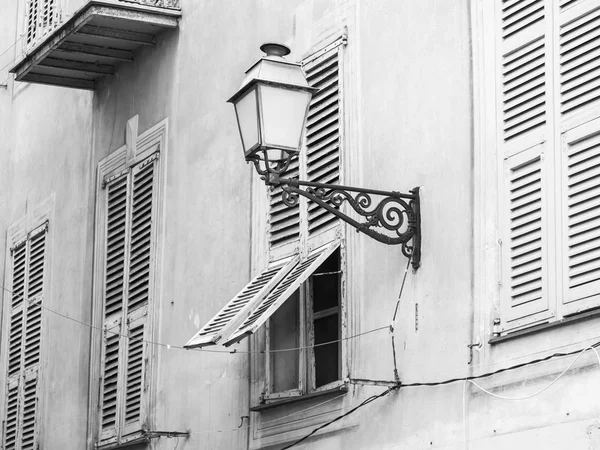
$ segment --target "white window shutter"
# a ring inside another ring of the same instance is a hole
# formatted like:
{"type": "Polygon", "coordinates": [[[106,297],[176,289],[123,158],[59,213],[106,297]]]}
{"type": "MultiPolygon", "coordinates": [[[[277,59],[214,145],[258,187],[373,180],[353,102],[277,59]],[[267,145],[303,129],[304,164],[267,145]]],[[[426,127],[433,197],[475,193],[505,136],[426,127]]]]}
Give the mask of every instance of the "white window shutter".
{"type": "Polygon", "coordinates": [[[105,261],[105,276],[103,322],[104,329],[102,343],[100,411],[100,441],[116,440],[120,415],[119,393],[121,384],[120,369],[120,363],[122,350],[121,337],[122,331],[121,326],[125,303],[125,279],[127,267],[126,246],[128,237],[127,223],[129,212],[129,196],[128,189],[130,176],[126,173],[107,184],[105,261]]]}
{"type": "Polygon", "coordinates": [[[256,303],[264,298],[281,280],[295,265],[300,260],[296,257],[284,260],[272,264],[264,270],[252,280],[215,315],[207,324],[198,331],[185,346],[191,348],[198,347],[202,347],[218,343],[222,338],[228,336],[229,332],[235,330],[247,316],[256,303]]]}
{"type": "Polygon", "coordinates": [[[28,46],[34,42],[36,38],[39,19],[39,0],[27,0],[27,22],[26,39],[26,43],[28,46]]]}
{"type": "Polygon", "coordinates": [[[503,199],[501,203],[502,241],[502,290],[501,313],[503,330],[515,328],[544,320],[552,316],[554,312],[553,303],[554,295],[549,286],[552,264],[549,255],[549,241],[553,235],[553,227],[549,220],[552,215],[553,207],[549,169],[551,162],[545,154],[543,145],[538,145],[506,160],[504,165],[503,182],[503,199]]]}
{"type": "Polygon", "coordinates": [[[22,401],[21,450],[38,450],[37,428],[38,392],[38,386],[39,372],[37,368],[26,373],[22,385],[22,401]]]}
{"type": "MultiPolygon", "coordinates": [[[[337,46],[315,59],[311,57],[303,67],[310,85],[320,90],[312,97],[309,107],[306,124],[305,135],[306,159],[306,172],[308,181],[325,183],[338,184],[340,180],[340,134],[341,125],[340,64],[340,53],[343,47],[337,46]]],[[[309,235],[317,232],[337,223],[337,218],[326,210],[312,202],[308,202],[308,209],[307,218],[309,235]]]]}
{"type": "Polygon", "coordinates": [[[576,313],[600,305],[600,119],[596,119],[563,134],[563,143],[562,199],[563,233],[563,299],[565,315],[576,313]]]}
{"type": "Polygon", "coordinates": [[[29,244],[28,273],[28,280],[27,293],[28,301],[26,307],[26,314],[25,321],[26,327],[24,349],[24,364],[25,370],[40,363],[42,330],[42,324],[43,284],[46,246],[46,236],[45,229],[30,237],[29,244]]]}
{"type": "Polygon", "coordinates": [[[286,275],[271,292],[253,307],[248,316],[236,330],[231,333],[224,345],[230,345],[253,333],[269,319],[269,318],[301,285],[340,244],[336,242],[311,253],[305,260],[293,260],[293,266],[286,275]]]}

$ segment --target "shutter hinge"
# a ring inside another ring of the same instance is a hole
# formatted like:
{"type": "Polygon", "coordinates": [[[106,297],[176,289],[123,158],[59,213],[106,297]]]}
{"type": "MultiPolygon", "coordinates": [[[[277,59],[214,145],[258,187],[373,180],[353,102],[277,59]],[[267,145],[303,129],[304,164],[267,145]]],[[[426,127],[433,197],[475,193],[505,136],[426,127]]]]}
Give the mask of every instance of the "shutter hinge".
{"type": "Polygon", "coordinates": [[[140,169],[146,166],[154,161],[159,159],[160,153],[160,151],[157,151],[151,155],[140,163],[139,164],[138,166],[140,169]]]}
{"type": "Polygon", "coordinates": [[[49,222],[47,219],[41,226],[35,229],[28,233],[28,238],[31,238],[40,234],[48,231],[49,226],[49,222]]]}
{"type": "Polygon", "coordinates": [[[331,43],[321,49],[310,55],[306,58],[301,61],[301,65],[304,66],[309,64],[328,52],[338,47],[342,46],[346,46],[348,42],[348,37],[346,33],[345,33],[331,43]]]}

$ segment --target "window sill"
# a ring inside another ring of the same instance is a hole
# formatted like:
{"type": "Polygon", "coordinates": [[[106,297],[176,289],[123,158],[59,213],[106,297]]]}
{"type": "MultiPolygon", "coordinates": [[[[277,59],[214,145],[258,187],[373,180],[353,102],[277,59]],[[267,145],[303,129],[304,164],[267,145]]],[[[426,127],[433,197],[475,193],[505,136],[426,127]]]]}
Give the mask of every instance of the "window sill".
{"type": "Polygon", "coordinates": [[[150,442],[150,438],[144,435],[130,440],[125,442],[117,442],[102,444],[96,444],[95,448],[98,450],[103,450],[120,449],[129,447],[138,444],[146,444],[150,442]]]}
{"type": "Polygon", "coordinates": [[[348,389],[347,384],[342,384],[339,386],[333,387],[329,389],[310,393],[301,396],[284,399],[266,404],[257,405],[250,408],[250,411],[255,412],[259,412],[274,408],[281,406],[300,402],[318,397],[334,396],[334,394],[347,393],[348,389]]]}
{"type": "Polygon", "coordinates": [[[493,337],[487,342],[491,345],[496,344],[517,338],[522,336],[529,335],[550,329],[554,329],[559,327],[600,316],[600,308],[595,309],[573,315],[554,322],[548,322],[540,324],[524,329],[512,332],[508,332],[508,334],[495,337],[493,337]]]}

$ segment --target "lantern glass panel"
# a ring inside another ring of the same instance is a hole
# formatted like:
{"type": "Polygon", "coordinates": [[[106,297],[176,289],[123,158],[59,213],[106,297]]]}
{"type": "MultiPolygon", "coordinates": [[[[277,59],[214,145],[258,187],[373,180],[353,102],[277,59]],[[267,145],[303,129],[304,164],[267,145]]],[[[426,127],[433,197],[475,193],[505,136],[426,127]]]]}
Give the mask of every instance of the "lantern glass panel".
{"type": "Polygon", "coordinates": [[[262,109],[263,127],[263,142],[267,147],[288,148],[294,150],[299,150],[301,136],[304,125],[304,122],[311,96],[309,92],[279,87],[265,85],[261,85],[260,90],[260,97],[262,109]]]}
{"type": "Polygon", "coordinates": [[[235,103],[235,107],[244,151],[246,154],[259,143],[259,135],[258,130],[259,124],[258,117],[257,102],[256,89],[251,89],[245,96],[241,98],[235,103]]]}

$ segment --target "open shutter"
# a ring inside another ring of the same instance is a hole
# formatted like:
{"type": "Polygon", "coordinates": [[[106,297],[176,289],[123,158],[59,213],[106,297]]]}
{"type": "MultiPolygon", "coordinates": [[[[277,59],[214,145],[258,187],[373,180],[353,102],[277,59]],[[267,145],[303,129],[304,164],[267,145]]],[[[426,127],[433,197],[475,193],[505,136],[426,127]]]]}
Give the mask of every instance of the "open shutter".
{"type": "MultiPolygon", "coordinates": [[[[309,107],[306,124],[305,135],[306,157],[306,170],[308,181],[335,184],[340,182],[340,126],[341,122],[340,81],[339,59],[342,46],[336,46],[316,58],[310,57],[304,67],[308,82],[311,86],[320,90],[312,97],[309,107]]],[[[312,234],[337,223],[337,218],[313,202],[308,201],[308,233],[312,234]]]]}
{"type": "Polygon", "coordinates": [[[124,306],[124,296],[126,265],[127,219],[128,215],[128,184],[129,176],[125,174],[113,180],[106,186],[107,192],[107,219],[105,249],[105,275],[103,320],[104,330],[102,344],[102,360],[100,420],[100,441],[116,439],[119,415],[119,406],[118,396],[120,383],[119,370],[119,364],[121,349],[121,325],[124,306]]]}
{"type": "Polygon", "coordinates": [[[339,245],[339,243],[331,244],[312,253],[304,260],[293,259],[293,267],[270,293],[253,307],[249,315],[242,323],[227,339],[224,345],[230,345],[255,332],[259,327],[265,323],[268,319],[301,285],[339,245]]]}
{"type": "Polygon", "coordinates": [[[562,198],[564,223],[563,234],[563,281],[564,289],[563,298],[565,315],[576,313],[600,305],[600,118],[565,133],[563,139],[563,161],[562,198]]]}
{"type": "Polygon", "coordinates": [[[268,294],[291,269],[297,263],[298,257],[281,261],[271,265],[264,270],[252,280],[235,296],[203,327],[196,334],[186,345],[187,348],[202,347],[218,343],[223,337],[228,335],[228,332],[235,330],[248,315],[249,311],[253,308],[255,304],[268,294]]]}
{"type": "Polygon", "coordinates": [[[504,187],[504,200],[501,204],[501,210],[507,212],[502,218],[503,235],[502,240],[503,267],[502,296],[502,325],[504,330],[538,322],[554,314],[550,297],[554,297],[549,288],[549,241],[552,234],[552,226],[547,218],[551,216],[552,206],[548,169],[550,163],[544,152],[544,147],[539,145],[510,158],[505,162],[504,187]]]}

